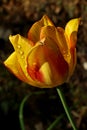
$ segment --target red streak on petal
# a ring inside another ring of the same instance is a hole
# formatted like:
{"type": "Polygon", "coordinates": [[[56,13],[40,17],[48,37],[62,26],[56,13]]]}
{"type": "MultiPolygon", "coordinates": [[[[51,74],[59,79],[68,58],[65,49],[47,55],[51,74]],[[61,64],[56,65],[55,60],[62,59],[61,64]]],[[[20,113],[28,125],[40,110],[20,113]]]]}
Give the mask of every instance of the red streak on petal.
{"type": "Polygon", "coordinates": [[[36,81],[44,82],[43,74],[39,71],[39,67],[35,64],[31,67],[28,66],[27,70],[30,76],[33,80],[38,80],[36,81]]]}

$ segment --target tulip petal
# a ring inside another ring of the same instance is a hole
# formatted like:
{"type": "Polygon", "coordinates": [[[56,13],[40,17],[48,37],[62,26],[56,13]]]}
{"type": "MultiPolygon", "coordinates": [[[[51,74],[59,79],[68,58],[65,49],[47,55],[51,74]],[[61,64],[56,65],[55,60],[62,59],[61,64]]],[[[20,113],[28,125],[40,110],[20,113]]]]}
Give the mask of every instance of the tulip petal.
{"type": "MultiPolygon", "coordinates": [[[[57,37],[60,44],[59,45],[60,45],[60,50],[61,50],[61,52],[63,54],[64,58],[68,64],[69,66],[69,78],[72,74],[75,68],[76,65],[76,50],[75,47],[73,46],[73,50],[72,47],[71,48],[68,45],[69,40],[67,41],[65,36],[65,31],[63,29],[59,27],[57,29],[58,30],[58,34],[57,37]]],[[[73,33],[71,34],[72,35],[73,33]]],[[[75,33],[75,32],[74,32],[75,33]]],[[[71,39],[70,40],[71,40],[71,39]]],[[[71,41],[70,41],[71,42],[71,41]]],[[[74,41],[73,42],[74,42],[74,41]]],[[[74,44],[73,45],[74,45],[74,44]]]]}
{"type": "Polygon", "coordinates": [[[62,84],[67,79],[68,73],[68,65],[66,61],[64,59],[58,47],[55,43],[51,38],[46,38],[44,42],[44,45],[42,45],[42,44],[33,49],[32,50],[29,54],[28,57],[27,61],[28,67],[27,69],[29,74],[33,80],[34,80],[39,84],[41,84],[41,87],[43,83],[45,85],[42,87],[51,87],[62,84]]]}
{"type": "Polygon", "coordinates": [[[47,83],[45,84],[51,85],[52,83],[52,76],[51,78],[52,74],[51,69],[49,64],[50,63],[46,62],[45,63],[44,62],[42,66],[41,66],[39,71],[42,72],[43,76],[44,74],[44,81],[47,83]]]}
{"type": "Polygon", "coordinates": [[[76,64],[76,49],[77,35],[78,27],[80,23],[80,18],[75,18],[77,19],[73,19],[69,21],[66,25],[65,30],[65,34],[67,42],[68,47],[70,52],[70,60],[68,61],[69,67],[69,78],[71,76],[75,68],[76,64]]]}
{"type": "Polygon", "coordinates": [[[28,33],[28,39],[32,41],[33,41],[34,44],[40,40],[40,31],[43,26],[49,26],[47,25],[53,26],[53,24],[49,18],[45,15],[44,15],[41,20],[40,20],[34,24],[33,25],[30,29],[28,33]]]}
{"type": "Polygon", "coordinates": [[[66,24],[65,31],[66,38],[68,42],[66,43],[68,43],[68,47],[71,48],[75,48],[77,39],[77,35],[78,27],[80,23],[80,18],[76,18],[71,20],[66,24]]]}
{"type": "Polygon", "coordinates": [[[69,62],[71,57],[70,55],[70,51],[69,51],[66,40],[64,33],[65,33],[64,29],[60,27],[57,27],[57,29],[53,26],[45,26],[47,27],[43,27],[41,30],[40,37],[41,40],[43,37],[49,37],[55,41],[53,44],[56,44],[59,48],[61,52],[61,53],[63,56],[65,60],[69,62]]]}
{"type": "Polygon", "coordinates": [[[27,71],[26,67],[27,69],[27,63],[26,59],[29,52],[32,47],[31,45],[31,41],[30,41],[27,39],[23,37],[18,34],[14,36],[10,36],[9,38],[15,50],[17,57],[19,63],[24,74],[27,78],[28,79],[30,84],[34,84],[34,83],[29,75],[28,75],[27,71]]]}
{"type": "Polygon", "coordinates": [[[77,61],[76,56],[76,47],[75,49],[71,49],[70,51],[71,55],[71,59],[69,65],[69,77],[71,77],[71,75],[72,75],[76,65],[76,59],[77,61]]]}
{"type": "Polygon", "coordinates": [[[45,26],[41,28],[40,36],[40,40],[41,39],[45,37],[49,37],[53,39],[54,41],[58,40],[56,38],[56,30],[55,26],[45,26]]]}
{"type": "Polygon", "coordinates": [[[19,63],[18,62],[16,52],[13,52],[4,63],[4,64],[15,76],[16,74],[16,78],[17,77],[21,80],[25,82],[28,82],[28,80],[25,76],[21,68],[19,63]]]}
{"type": "Polygon", "coordinates": [[[65,32],[63,28],[59,27],[57,27],[57,36],[58,44],[60,48],[61,52],[64,56],[68,54],[68,48],[66,39],[64,34],[65,32]]]}

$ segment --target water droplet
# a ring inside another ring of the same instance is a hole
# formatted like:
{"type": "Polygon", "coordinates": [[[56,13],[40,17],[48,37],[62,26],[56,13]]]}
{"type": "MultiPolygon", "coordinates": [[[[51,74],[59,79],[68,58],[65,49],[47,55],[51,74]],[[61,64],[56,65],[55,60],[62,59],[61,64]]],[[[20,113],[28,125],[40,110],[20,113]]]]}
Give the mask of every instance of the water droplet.
{"type": "Polygon", "coordinates": [[[64,49],[63,51],[64,55],[66,52],[64,49]]]}
{"type": "Polygon", "coordinates": [[[23,55],[20,57],[23,59],[26,57],[23,55]]]}
{"type": "Polygon", "coordinates": [[[24,52],[20,50],[20,54],[23,55],[24,53],[24,52]]]}
{"type": "Polygon", "coordinates": [[[71,55],[68,54],[65,56],[69,57],[71,55]]]}
{"type": "Polygon", "coordinates": [[[27,68],[27,64],[25,64],[25,68],[27,68]]]}
{"type": "Polygon", "coordinates": [[[19,50],[21,47],[20,45],[17,46],[19,50]]]}

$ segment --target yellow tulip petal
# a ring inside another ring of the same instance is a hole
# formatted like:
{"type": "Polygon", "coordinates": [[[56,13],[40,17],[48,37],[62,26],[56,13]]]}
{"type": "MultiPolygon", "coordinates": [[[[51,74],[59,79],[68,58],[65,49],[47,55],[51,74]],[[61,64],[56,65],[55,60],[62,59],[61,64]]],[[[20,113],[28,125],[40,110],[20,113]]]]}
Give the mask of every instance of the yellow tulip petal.
{"type": "Polygon", "coordinates": [[[28,72],[32,79],[36,81],[40,86],[44,85],[43,87],[49,86],[50,87],[56,87],[54,86],[59,85],[63,83],[67,79],[68,73],[68,65],[66,61],[64,59],[58,47],[52,39],[48,38],[46,40],[45,38],[44,45],[42,44],[33,49],[32,50],[29,54],[28,59],[28,72]]]}
{"type": "Polygon", "coordinates": [[[22,36],[18,34],[16,35],[12,35],[14,36],[10,35],[9,37],[9,41],[10,39],[12,46],[13,44],[14,49],[19,51],[20,54],[22,50],[20,49],[24,49],[23,52],[24,50],[26,54],[27,53],[26,50],[26,49],[29,50],[32,48],[32,43],[33,45],[32,41],[30,41],[26,38],[25,38],[22,36]]]}
{"type": "Polygon", "coordinates": [[[4,64],[15,76],[16,74],[16,78],[17,77],[21,80],[25,82],[28,82],[28,80],[25,76],[21,68],[19,63],[18,62],[16,52],[13,52],[4,63],[4,64]]]}
{"type": "Polygon", "coordinates": [[[80,22],[80,18],[75,18],[77,19],[73,19],[69,21],[66,25],[65,30],[65,34],[67,42],[68,47],[70,52],[70,60],[68,60],[69,68],[69,78],[71,76],[75,68],[76,64],[76,47],[77,37],[77,33],[80,22]]]}
{"type": "Polygon", "coordinates": [[[34,23],[32,27],[30,29],[28,33],[28,36],[29,40],[33,41],[34,44],[39,41],[40,37],[40,32],[42,27],[45,26],[49,26],[47,25],[53,26],[53,24],[49,18],[45,15],[44,15],[40,21],[39,19],[39,21],[34,23]]]}
{"type": "Polygon", "coordinates": [[[69,48],[75,48],[76,43],[77,39],[77,35],[78,27],[80,23],[80,18],[76,18],[71,20],[66,24],[65,31],[65,33],[68,45],[69,48]]]}
{"type": "Polygon", "coordinates": [[[29,52],[32,47],[30,41],[27,39],[23,37],[18,34],[19,35],[11,36],[9,38],[15,50],[17,57],[19,63],[24,74],[28,79],[30,82],[31,80],[32,85],[34,83],[30,77],[27,72],[27,60],[26,62],[27,56],[29,52]]]}

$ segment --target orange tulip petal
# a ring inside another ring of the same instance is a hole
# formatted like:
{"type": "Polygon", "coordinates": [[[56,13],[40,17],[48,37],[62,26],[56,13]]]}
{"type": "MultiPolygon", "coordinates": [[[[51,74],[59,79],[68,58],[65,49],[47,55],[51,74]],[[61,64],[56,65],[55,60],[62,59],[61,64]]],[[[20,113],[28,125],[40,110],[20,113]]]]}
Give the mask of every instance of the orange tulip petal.
{"type": "Polygon", "coordinates": [[[41,39],[45,37],[49,37],[53,39],[55,41],[57,41],[56,36],[56,30],[55,26],[45,26],[41,28],[40,36],[40,40],[41,39]]]}
{"type": "Polygon", "coordinates": [[[69,77],[72,75],[76,65],[76,59],[77,61],[76,56],[76,47],[75,49],[71,49],[70,51],[71,55],[71,59],[69,65],[69,77]]]}
{"type": "Polygon", "coordinates": [[[62,84],[67,79],[68,73],[68,66],[67,62],[66,62],[61,54],[59,49],[58,47],[52,39],[48,38],[46,38],[44,42],[44,45],[42,45],[42,44],[33,49],[32,50],[29,54],[28,59],[28,72],[32,79],[41,84],[41,83],[44,84],[44,87],[47,86],[51,87],[62,84]]]}
{"type": "MultiPolygon", "coordinates": [[[[57,37],[60,44],[58,45],[60,45],[60,49],[62,54],[64,57],[64,58],[68,64],[69,66],[69,78],[71,76],[75,68],[76,62],[76,50],[74,46],[73,45],[73,50],[71,46],[71,49],[68,45],[69,40],[67,41],[66,39],[65,32],[62,28],[58,27],[57,29],[58,31],[58,35],[57,36],[59,37],[57,37]]],[[[71,40],[70,38],[70,43],[72,43],[71,40]]],[[[73,35],[74,37],[73,33],[70,35],[73,35]]],[[[74,38],[73,41],[74,43],[74,38]]]]}
{"type": "Polygon", "coordinates": [[[65,55],[68,54],[68,49],[67,42],[65,36],[64,32],[65,34],[65,32],[63,28],[59,27],[57,27],[57,37],[59,48],[60,46],[61,53],[65,55]]]}
{"type": "Polygon", "coordinates": [[[53,24],[49,18],[45,15],[42,17],[42,19],[35,23],[33,25],[30,29],[28,33],[28,39],[34,42],[32,43],[34,44],[40,40],[40,31],[43,26],[49,26],[47,25],[53,26],[53,24]]]}
{"type": "Polygon", "coordinates": [[[41,29],[40,38],[40,39],[44,37],[49,37],[55,41],[53,44],[54,47],[54,44],[58,45],[59,49],[60,49],[61,53],[66,61],[69,62],[70,62],[71,57],[70,54],[70,50],[68,48],[66,40],[64,33],[65,32],[63,28],[59,27],[57,27],[57,29],[53,26],[46,26],[48,27],[44,27],[41,29]]]}

